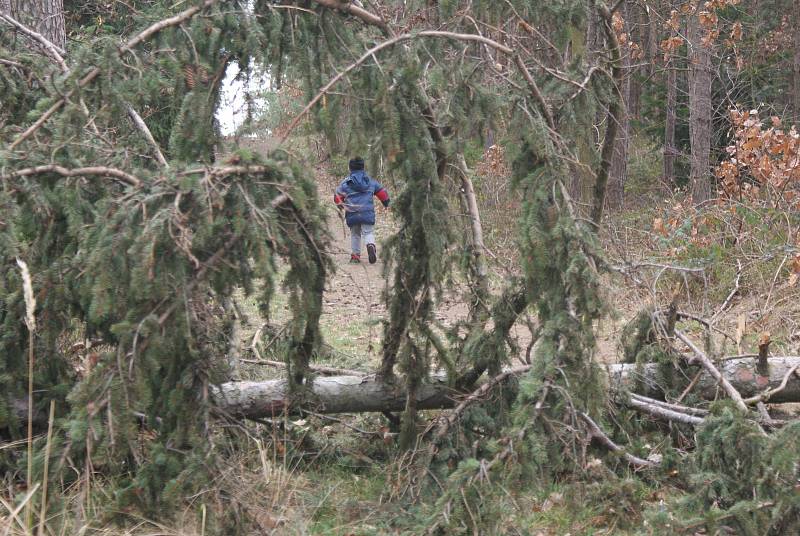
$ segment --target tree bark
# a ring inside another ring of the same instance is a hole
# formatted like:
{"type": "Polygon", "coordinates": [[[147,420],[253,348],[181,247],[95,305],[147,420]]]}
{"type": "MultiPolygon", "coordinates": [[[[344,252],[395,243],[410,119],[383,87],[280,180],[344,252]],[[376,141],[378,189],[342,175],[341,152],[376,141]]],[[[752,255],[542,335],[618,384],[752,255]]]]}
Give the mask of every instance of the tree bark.
{"type": "MultiPolygon", "coordinates": [[[[311,385],[312,399],[304,404],[293,401],[289,393],[287,380],[232,382],[223,384],[213,393],[219,408],[236,417],[263,418],[310,409],[319,413],[337,413],[399,411],[405,407],[405,389],[400,385],[383,383],[374,376],[361,376],[316,377],[311,385]]],[[[729,360],[719,366],[721,374],[746,398],[778,387],[788,372],[800,363],[800,356],[769,359],[769,377],[759,376],[756,370],[756,360],[751,358],[729,360]]],[[[655,397],[664,396],[657,384],[658,365],[648,364],[641,368],[634,364],[605,365],[609,388],[613,390],[635,389],[645,396],[655,397]]],[[[452,407],[458,392],[449,387],[444,374],[437,374],[420,386],[417,396],[417,409],[436,409],[452,407]]],[[[793,373],[783,390],[776,394],[769,402],[800,402],[800,377],[793,373]]],[[[704,371],[693,391],[708,399],[714,399],[720,391],[714,379],[704,371]]],[[[692,366],[689,371],[699,370],[692,366]]]]}
{"type": "Polygon", "coordinates": [[[687,32],[689,51],[689,108],[691,159],[690,182],[693,201],[696,205],[711,198],[710,165],[711,123],[712,110],[711,95],[712,74],[710,45],[706,46],[702,42],[704,31],[700,24],[697,13],[689,17],[687,32]]]}
{"type": "Polygon", "coordinates": [[[793,43],[793,49],[792,93],[793,114],[796,122],[800,122],[800,7],[796,3],[794,12],[793,43]]]}
{"type": "MultiPolygon", "coordinates": [[[[406,390],[402,384],[385,383],[375,376],[346,376],[316,377],[310,387],[312,397],[303,404],[296,404],[291,398],[287,380],[227,382],[214,391],[215,402],[225,412],[235,416],[254,418],[280,416],[286,411],[293,414],[305,408],[320,413],[330,413],[402,411],[406,408],[406,390]]],[[[435,375],[417,389],[416,406],[418,410],[452,407],[455,392],[448,386],[445,375],[435,375]]]]}
{"type": "MultiPolygon", "coordinates": [[[[617,136],[615,142],[611,165],[607,198],[607,205],[612,208],[619,208],[623,205],[625,184],[627,180],[627,170],[629,147],[630,121],[630,114],[632,102],[632,76],[630,48],[626,48],[622,51],[621,64],[621,81],[622,85],[619,89],[621,102],[619,107],[617,136]]],[[[630,15],[627,2],[624,6],[625,30],[631,36],[630,15]]]]}
{"type": "Polygon", "coordinates": [[[666,82],[667,90],[665,115],[666,117],[665,126],[663,164],[664,166],[664,179],[669,188],[674,188],[676,180],[675,171],[675,163],[677,152],[675,145],[676,111],[677,99],[677,70],[674,64],[674,60],[670,59],[666,64],[667,78],[666,82]]]}
{"type": "MultiPolygon", "coordinates": [[[[338,376],[316,377],[310,385],[310,396],[302,400],[291,396],[287,380],[253,381],[234,381],[212,388],[212,397],[218,408],[225,413],[236,418],[270,418],[288,413],[295,414],[307,409],[322,414],[400,411],[406,406],[406,391],[403,385],[383,382],[373,374],[361,376],[338,376]]],[[[800,356],[770,357],[768,376],[758,376],[756,358],[731,359],[719,365],[720,372],[745,399],[776,389],[787,379],[785,387],[764,402],[773,403],[800,402],[800,370],[791,371],[800,365],[800,356]]],[[[633,391],[651,398],[664,397],[658,384],[659,370],[657,364],[648,364],[641,367],[635,364],[611,364],[603,366],[609,389],[613,391],[633,391]]],[[[453,407],[458,399],[470,393],[450,388],[445,373],[436,373],[418,388],[416,409],[441,409],[453,407]]],[[[719,396],[721,391],[715,380],[705,371],[695,365],[686,369],[691,377],[697,370],[702,373],[692,391],[707,400],[712,400],[719,396]]],[[[8,406],[20,423],[27,420],[27,401],[11,399],[8,406]]],[[[34,422],[37,426],[47,423],[45,414],[36,414],[34,422]]],[[[519,367],[523,374],[525,367],[519,367]]]]}
{"type": "MultiPolygon", "coordinates": [[[[62,49],[66,49],[66,38],[63,5],[63,0],[0,0],[0,10],[3,10],[21,23],[44,36],[49,41],[62,49]]],[[[33,48],[41,48],[38,43],[28,40],[33,48]]]]}
{"type": "Polygon", "coordinates": [[[598,231],[602,223],[602,216],[604,208],[608,181],[622,109],[622,86],[623,76],[620,44],[612,25],[612,15],[607,6],[601,3],[597,8],[600,15],[603,20],[603,24],[610,51],[610,58],[612,77],[614,84],[613,95],[608,105],[608,111],[605,137],[601,151],[601,159],[595,182],[591,213],[591,219],[595,225],[594,230],[598,231]]]}

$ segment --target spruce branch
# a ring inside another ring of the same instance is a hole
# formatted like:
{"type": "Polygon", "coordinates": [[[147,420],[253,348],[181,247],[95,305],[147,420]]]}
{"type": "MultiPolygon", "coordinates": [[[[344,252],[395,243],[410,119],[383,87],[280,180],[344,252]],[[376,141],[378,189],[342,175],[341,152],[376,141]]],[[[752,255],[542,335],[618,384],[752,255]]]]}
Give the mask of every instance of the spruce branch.
{"type": "Polygon", "coordinates": [[[5,175],[0,175],[0,180],[8,180],[17,177],[23,177],[43,174],[48,173],[55,173],[65,177],[88,176],[106,176],[111,177],[131,186],[138,187],[142,185],[142,181],[136,177],[128,173],[118,169],[104,166],[96,166],[70,169],[54,164],[44,165],[18,170],[5,175]]]}
{"type": "MultiPolygon", "coordinates": [[[[187,9],[176,15],[153,24],[143,31],[128,40],[118,48],[118,56],[131,51],[139,44],[165,28],[181,24],[203,10],[215,4],[218,0],[206,0],[201,4],[187,9]]],[[[27,129],[16,138],[9,146],[9,150],[13,150],[32,135],[48,121],[59,109],[65,105],[74,94],[76,90],[85,87],[97,78],[102,72],[101,67],[94,67],[91,71],[78,81],[77,87],[67,92],[47,110],[27,129]]]]}
{"type": "Polygon", "coordinates": [[[406,33],[395,36],[369,49],[365,53],[339,73],[323,86],[306,106],[298,113],[278,140],[279,145],[284,143],[302,119],[331,89],[335,85],[352,71],[361,65],[377,53],[400,43],[423,37],[442,38],[460,41],[483,43],[505,54],[512,55],[513,49],[480,35],[433,30],[427,30],[414,33],[406,33]]]}
{"type": "Polygon", "coordinates": [[[368,11],[363,8],[348,1],[334,0],[313,0],[318,4],[324,7],[353,15],[368,24],[378,27],[386,34],[391,34],[391,30],[385,21],[379,16],[368,11]]]}
{"type": "Polygon", "coordinates": [[[631,454],[611,440],[608,436],[594,420],[589,415],[584,412],[577,413],[588,426],[591,437],[598,440],[604,446],[609,450],[620,455],[623,459],[635,468],[640,469],[645,468],[656,467],[660,463],[650,460],[643,459],[631,454]]]}

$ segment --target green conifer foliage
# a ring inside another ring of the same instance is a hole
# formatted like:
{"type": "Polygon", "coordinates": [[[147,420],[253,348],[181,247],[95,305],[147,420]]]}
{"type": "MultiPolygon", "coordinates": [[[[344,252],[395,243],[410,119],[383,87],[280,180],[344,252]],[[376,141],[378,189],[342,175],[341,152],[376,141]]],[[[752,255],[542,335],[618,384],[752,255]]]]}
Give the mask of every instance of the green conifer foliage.
{"type": "MultiPolygon", "coordinates": [[[[20,213],[33,217],[11,220],[19,255],[27,259],[35,276],[34,285],[41,290],[37,355],[44,356],[37,369],[47,399],[59,395],[53,377],[65,381],[66,358],[61,338],[70,332],[76,320],[83,324],[86,335],[103,340],[96,365],[74,386],[68,400],[72,409],[68,437],[73,456],[103,454],[96,458],[133,476],[127,489],[143,504],[153,507],[164,498],[165,486],[183,486],[185,477],[202,478],[187,468],[194,456],[203,456],[209,406],[206,399],[211,385],[227,377],[222,360],[228,346],[220,327],[219,305],[236,285],[254,293],[256,277],[261,278],[262,307],[266,307],[275,281],[274,255],[285,256],[291,268],[284,283],[298,299],[293,306],[298,362],[299,379],[318,343],[318,319],[327,258],[318,245],[320,217],[306,177],[279,159],[214,172],[188,171],[148,178],[140,187],[121,186],[107,178],[72,179],[59,177],[14,181],[12,195],[20,213]],[[130,469],[136,454],[137,413],[143,413],[158,439],[146,448],[156,454],[144,456],[141,471],[130,469]],[[282,190],[292,199],[272,208],[282,190]],[[311,278],[296,276],[300,269],[311,278]]],[[[23,313],[18,282],[8,261],[4,277],[4,322],[9,322],[23,313]]],[[[4,334],[4,366],[18,368],[24,360],[26,345],[9,335],[23,331],[19,324],[4,334]]],[[[19,380],[7,384],[9,394],[22,394],[19,380]]]]}
{"type": "Polygon", "coordinates": [[[668,508],[652,513],[649,519],[652,526],[663,527],[664,534],[681,534],[703,530],[709,533],[723,533],[730,532],[749,536],[791,534],[800,530],[800,502],[796,488],[799,475],[797,442],[800,437],[800,423],[794,422],[771,436],[765,436],[756,424],[742,416],[730,403],[722,402],[712,406],[712,414],[698,431],[696,448],[684,470],[690,494],[673,502],[668,508]]]}
{"type": "Polygon", "coordinates": [[[394,103],[399,119],[400,139],[404,140],[401,153],[394,164],[395,172],[405,179],[405,187],[395,201],[396,211],[401,218],[399,229],[386,244],[392,253],[386,268],[394,267],[392,290],[388,298],[390,317],[385,329],[380,373],[385,378],[392,378],[394,362],[398,362],[404,373],[408,397],[400,443],[407,448],[413,445],[416,435],[416,395],[419,385],[428,376],[431,346],[429,326],[432,317],[435,294],[439,289],[445,272],[450,232],[446,221],[447,204],[438,175],[433,150],[433,143],[421,118],[417,64],[404,65],[394,92],[394,103]]]}
{"type": "MultiPolygon", "coordinates": [[[[25,308],[15,256],[28,262],[37,299],[35,345],[34,401],[39,414],[56,399],[60,421],[53,459],[91,464],[117,483],[117,506],[134,505],[150,513],[206,482],[214,464],[209,438],[212,407],[208,396],[214,385],[227,378],[225,320],[221,305],[237,287],[257,297],[264,312],[277,285],[283,284],[291,297],[290,374],[295,386],[308,376],[308,363],[318,346],[322,291],[330,263],[322,245],[324,216],[317,202],[315,182],[283,154],[275,151],[268,159],[240,151],[224,165],[209,169],[202,164],[214,161],[218,137],[213,118],[224,68],[233,59],[248,67],[253,57],[270,58],[270,38],[253,19],[222,7],[209,9],[180,27],[165,26],[131,54],[119,54],[117,39],[84,37],[69,54],[70,75],[52,77],[57,92],[39,88],[37,109],[26,117],[4,116],[19,122],[0,131],[4,144],[13,139],[70,89],[75,95],[15,151],[0,151],[2,225],[0,229],[0,392],[0,426],[20,438],[19,405],[27,393],[27,333],[24,322],[25,308]],[[152,148],[126,116],[128,104],[141,112],[170,161],[168,170],[152,158],[152,148]],[[78,368],[70,349],[76,339],[95,340],[88,362],[78,368]],[[101,71],[92,83],[79,86],[78,79],[96,65],[101,71]],[[276,276],[278,258],[290,267],[282,283],[276,276]]],[[[180,7],[155,3],[142,6],[144,26],[175,14],[180,7]]],[[[73,478],[62,462],[51,473],[57,481],[73,478]]],[[[46,72],[54,68],[41,58],[34,65],[46,72]]],[[[3,457],[4,471],[18,461],[3,457]]],[[[26,89],[15,79],[17,96],[26,89]]]]}

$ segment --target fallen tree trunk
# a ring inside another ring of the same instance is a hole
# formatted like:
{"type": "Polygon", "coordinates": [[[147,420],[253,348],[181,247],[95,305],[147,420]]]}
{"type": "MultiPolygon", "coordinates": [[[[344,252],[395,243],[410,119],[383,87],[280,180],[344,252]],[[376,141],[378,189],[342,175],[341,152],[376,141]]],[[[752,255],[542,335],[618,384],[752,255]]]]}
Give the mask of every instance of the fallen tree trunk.
{"type": "MultiPolygon", "coordinates": [[[[295,403],[290,395],[287,380],[226,382],[212,393],[219,408],[229,414],[251,418],[280,416],[286,411],[292,413],[305,409],[320,413],[336,413],[402,411],[405,407],[406,390],[402,384],[389,384],[379,381],[375,375],[363,376],[340,376],[316,377],[311,387],[312,396],[306,399],[303,405],[295,403]]],[[[417,409],[438,409],[452,406],[456,393],[448,387],[445,375],[435,375],[419,388],[417,396],[417,409]]]]}
{"type": "MultiPolygon", "coordinates": [[[[212,394],[219,409],[232,416],[248,418],[269,418],[287,413],[297,413],[304,409],[323,414],[400,411],[405,408],[405,390],[401,384],[389,384],[381,382],[374,375],[316,377],[311,387],[311,395],[302,402],[290,396],[287,380],[253,381],[236,381],[224,383],[213,389],[212,394]]],[[[769,376],[759,376],[756,369],[757,358],[744,358],[727,360],[718,365],[720,372],[745,399],[773,390],[771,398],[762,401],[771,403],[800,402],[800,369],[792,370],[800,365],[800,356],[769,358],[769,376]]],[[[616,391],[628,390],[653,398],[662,397],[663,393],[658,383],[659,374],[658,365],[611,364],[602,366],[607,376],[609,389],[616,391]]],[[[443,409],[455,406],[458,399],[469,394],[454,390],[448,385],[446,376],[441,373],[434,375],[420,387],[417,399],[418,409],[443,409]]],[[[707,372],[703,371],[693,391],[708,400],[725,396],[723,390],[707,372]]],[[[9,407],[20,424],[27,420],[27,406],[25,401],[11,399],[9,407]]],[[[685,371],[691,376],[701,369],[693,365],[685,371]]],[[[44,416],[38,414],[35,424],[47,421],[44,416]]],[[[518,373],[524,373],[527,367],[518,367],[518,373]]]]}
{"type": "MultiPolygon", "coordinates": [[[[786,377],[787,373],[791,373],[784,388],[774,394],[768,401],[772,403],[793,402],[800,402],[800,376],[791,372],[794,367],[800,364],[800,355],[770,358],[768,376],[760,376],[756,370],[757,360],[753,358],[730,359],[717,364],[720,374],[745,398],[757,395],[768,390],[777,389],[786,377]]],[[[648,364],[640,370],[636,364],[605,365],[609,380],[609,386],[613,389],[621,389],[634,390],[641,394],[656,398],[664,395],[658,384],[658,365],[648,364]]],[[[708,372],[703,371],[692,391],[708,401],[725,395],[723,389],[708,372]]],[[[691,377],[700,369],[696,365],[687,369],[691,377]]]]}
{"type": "MultiPolygon", "coordinates": [[[[250,418],[265,418],[307,409],[320,413],[342,413],[400,411],[405,407],[405,390],[402,386],[380,382],[374,375],[361,377],[357,376],[316,377],[311,386],[311,397],[302,404],[294,401],[289,394],[287,380],[277,380],[258,382],[230,382],[222,384],[213,394],[219,408],[232,415],[250,418]]],[[[800,364],[800,357],[776,357],[769,360],[769,376],[759,376],[756,371],[756,360],[751,358],[733,359],[719,364],[719,371],[743,397],[750,397],[770,389],[777,389],[794,367],[800,364]]],[[[607,374],[609,387],[614,390],[633,390],[654,398],[663,395],[658,386],[658,365],[613,364],[603,366],[607,374]]],[[[448,386],[445,375],[437,374],[421,386],[417,399],[418,409],[438,409],[452,407],[459,394],[448,386]]],[[[800,402],[800,377],[792,372],[783,389],[774,394],[768,402],[800,402]]],[[[710,400],[725,394],[705,370],[693,391],[710,400]]],[[[699,369],[690,367],[691,374],[699,369]]]]}

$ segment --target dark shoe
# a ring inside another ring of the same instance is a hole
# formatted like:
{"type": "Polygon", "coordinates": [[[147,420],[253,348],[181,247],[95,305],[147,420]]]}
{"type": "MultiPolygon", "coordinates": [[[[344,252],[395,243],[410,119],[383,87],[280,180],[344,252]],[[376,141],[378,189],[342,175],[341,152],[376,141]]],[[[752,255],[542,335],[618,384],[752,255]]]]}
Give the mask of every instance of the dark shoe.
{"type": "Polygon", "coordinates": [[[377,259],[376,254],[376,248],[375,244],[367,244],[367,249],[369,262],[370,264],[374,264],[375,263],[377,259]]]}
{"type": "Polygon", "coordinates": [[[352,264],[358,264],[361,262],[360,259],[360,255],[356,254],[351,254],[350,260],[349,263],[352,264]]]}

